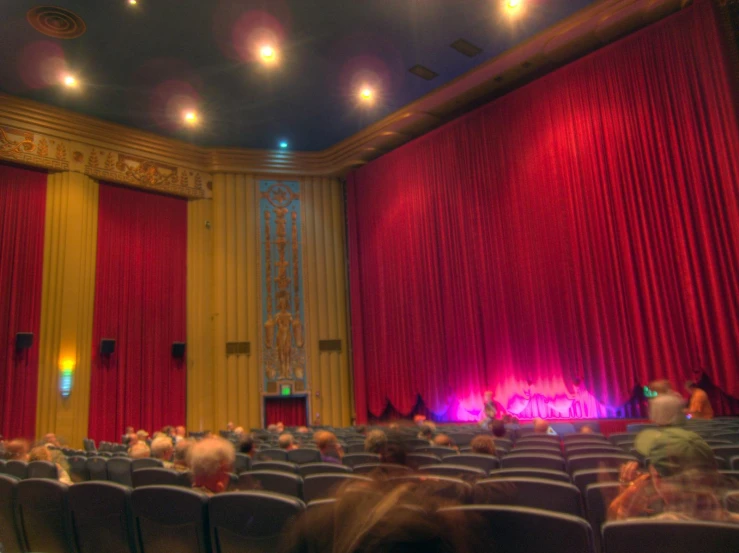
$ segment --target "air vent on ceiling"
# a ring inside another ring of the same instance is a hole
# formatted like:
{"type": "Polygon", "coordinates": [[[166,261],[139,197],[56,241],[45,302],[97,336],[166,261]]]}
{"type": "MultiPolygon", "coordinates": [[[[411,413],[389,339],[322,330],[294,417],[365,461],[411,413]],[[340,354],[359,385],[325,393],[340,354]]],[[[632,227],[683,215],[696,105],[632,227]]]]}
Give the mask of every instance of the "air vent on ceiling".
{"type": "Polygon", "coordinates": [[[86,25],[82,18],[73,12],[64,8],[53,6],[37,6],[29,10],[26,16],[28,21],[36,30],[45,35],[56,38],[63,39],[70,39],[77,38],[86,32],[86,25]]]}
{"type": "Polygon", "coordinates": [[[428,81],[433,79],[439,75],[435,72],[424,66],[418,64],[409,69],[409,72],[419,77],[428,81]]]}
{"type": "Polygon", "coordinates": [[[482,49],[467,41],[463,39],[458,39],[449,46],[462,54],[471,58],[476,56],[482,52],[482,49]]]}

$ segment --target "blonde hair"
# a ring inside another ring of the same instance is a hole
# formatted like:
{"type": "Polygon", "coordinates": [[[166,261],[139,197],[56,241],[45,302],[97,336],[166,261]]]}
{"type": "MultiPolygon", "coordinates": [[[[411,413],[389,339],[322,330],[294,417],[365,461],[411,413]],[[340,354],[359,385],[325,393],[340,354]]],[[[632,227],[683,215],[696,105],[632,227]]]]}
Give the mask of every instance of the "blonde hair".
{"type": "Polygon", "coordinates": [[[189,462],[191,470],[195,479],[208,478],[216,475],[224,471],[229,473],[235,463],[235,451],[233,445],[223,438],[214,437],[202,440],[193,445],[190,451],[189,458],[189,462]]]}
{"type": "Polygon", "coordinates": [[[495,443],[492,437],[485,435],[478,435],[473,438],[470,443],[470,446],[473,453],[482,454],[495,455],[496,453],[495,443]]]}
{"type": "Polygon", "coordinates": [[[189,439],[183,439],[177,443],[174,449],[174,455],[173,460],[176,465],[181,466],[189,466],[189,454],[194,442],[189,439]]]}
{"type": "Polygon", "coordinates": [[[28,455],[28,461],[51,461],[52,459],[51,453],[46,446],[37,446],[32,449],[28,455]]]}
{"type": "Polygon", "coordinates": [[[173,445],[171,439],[165,435],[153,439],[151,446],[151,456],[155,458],[162,459],[166,457],[171,457],[173,450],[173,445]]]}
{"type": "Polygon", "coordinates": [[[150,448],[143,442],[138,442],[129,449],[129,457],[136,459],[141,458],[147,458],[151,456],[150,448]]]}
{"type": "Polygon", "coordinates": [[[294,445],[294,437],[289,433],[285,433],[280,435],[278,439],[278,443],[279,447],[283,449],[287,449],[294,445]]]}

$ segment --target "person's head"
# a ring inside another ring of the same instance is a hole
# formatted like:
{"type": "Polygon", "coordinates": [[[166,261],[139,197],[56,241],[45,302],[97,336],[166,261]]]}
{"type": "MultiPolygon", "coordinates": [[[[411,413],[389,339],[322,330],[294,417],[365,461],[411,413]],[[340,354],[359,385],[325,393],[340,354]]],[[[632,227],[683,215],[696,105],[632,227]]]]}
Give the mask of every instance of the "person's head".
{"type": "Polygon", "coordinates": [[[484,394],[484,401],[487,403],[493,401],[493,392],[491,391],[485,391],[484,394]]]}
{"type": "Polygon", "coordinates": [[[419,414],[415,415],[413,420],[416,425],[420,426],[426,421],[426,417],[423,415],[419,414]]]}
{"type": "Polygon", "coordinates": [[[278,444],[279,448],[286,450],[292,450],[298,448],[295,444],[294,438],[292,434],[288,433],[284,433],[279,436],[278,440],[278,444]]]}
{"type": "Polygon", "coordinates": [[[137,434],[135,433],[131,433],[126,436],[126,440],[125,441],[129,448],[138,443],[139,439],[137,434]]]}
{"type": "Polygon", "coordinates": [[[300,426],[299,428],[298,426],[297,433],[300,434],[308,434],[309,432],[309,431],[308,427],[304,426],[300,426]]]}
{"type": "Polygon", "coordinates": [[[126,426],[124,434],[127,435],[135,433],[135,431],[134,427],[130,426],[126,426]]]}
{"type": "Polygon", "coordinates": [[[158,437],[153,440],[151,446],[151,457],[165,461],[171,461],[174,451],[174,449],[171,438],[164,436],[158,437]]]}
{"type": "Polygon", "coordinates": [[[366,453],[382,454],[387,444],[387,435],[381,430],[372,430],[366,435],[364,443],[364,449],[366,453]]]}
{"type": "Polygon", "coordinates": [[[419,431],[419,436],[425,439],[432,440],[435,430],[435,424],[428,422],[424,422],[426,423],[421,424],[419,431]]]}
{"type": "Polygon", "coordinates": [[[214,437],[202,440],[193,445],[189,457],[190,467],[193,477],[193,485],[197,487],[204,487],[214,493],[224,492],[228,487],[230,476],[235,460],[235,451],[230,442],[222,438],[214,437]]]}
{"type": "Polygon", "coordinates": [[[52,459],[51,453],[46,446],[40,446],[32,448],[28,455],[28,462],[37,461],[51,461],[52,459]]]}
{"type": "Polygon", "coordinates": [[[185,436],[186,438],[186,430],[184,426],[177,426],[175,430],[175,432],[176,436],[184,438],[185,436]]]}
{"type": "Polygon", "coordinates": [[[283,433],[285,430],[285,426],[283,422],[279,422],[275,425],[276,427],[275,431],[279,434],[283,433]]]}
{"type": "Polygon", "coordinates": [[[540,434],[544,434],[548,432],[549,428],[549,423],[545,420],[540,418],[536,418],[534,422],[534,432],[540,434]]]}
{"type": "Polygon", "coordinates": [[[253,437],[250,433],[243,435],[239,443],[239,452],[247,455],[252,458],[256,452],[254,445],[254,441],[253,437]]]}
{"type": "Polygon", "coordinates": [[[267,426],[267,431],[271,433],[276,433],[277,431],[277,425],[275,424],[271,424],[267,426]]]}
{"type": "Polygon", "coordinates": [[[339,453],[340,447],[336,436],[331,432],[325,430],[316,432],[314,438],[316,445],[323,455],[328,454],[339,453]]]}
{"type": "Polygon", "coordinates": [[[233,422],[229,421],[226,426],[226,430],[229,432],[231,432],[235,429],[233,428],[235,427],[233,422]]]}
{"type": "Polygon", "coordinates": [[[498,438],[503,438],[506,434],[506,430],[504,422],[500,420],[494,420],[491,424],[491,430],[493,435],[498,438]]]}
{"type": "Polygon", "coordinates": [[[652,382],[649,386],[650,389],[655,392],[659,395],[664,395],[670,393],[671,388],[670,384],[668,380],[659,380],[652,382]]]}
{"type": "Polygon", "coordinates": [[[194,443],[194,441],[187,439],[183,439],[178,442],[174,449],[173,463],[176,466],[184,468],[189,466],[188,457],[191,449],[194,443]]]}
{"type": "Polygon", "coordinates": [[[388,441],[380,453],[381,463],[386,463],[402,465],[406,465],[407,457],[407,450],[403,443],[398,441],[388,441]]]}
{"type": "Polygon", "coordinates": [[[388,430],[392,432],[396,432],[399,431],[400,427],[398,423],[390,423],[388,426],[388,430]]]}
{"type": "Polygon", "coordinates": [[[675,427],[670,427],[659,429],[649,429],[641,432],[635,439],[635,448],[642,454],[650,459],[650,471],[656,478],[667,478],[676,476],[687,471],[717,471],[717,464],[714,452],[701,436],[686,429],[675,427]]]}
{"type": "Polygon", "coordinates": [[[143,458],[147,458],[151,456],[150,448],[143,442],[140,441],[135,444],[129,448],[128,453],[130,458],[136,459],[143,458]]]}
{"type": "Polygon", "coordinates": [[[139,441],[145,441],[149,438],[149,433],[145,430],[141,429],[136,432],[139,441]]]}
{"type": "Polygon", "coordinates": [[[23,461],[27,460],[29,449],[30,449],[29,442],[23,439],[15,439],[6,443],[5,450],[6,448],[6,457],[10,460],[19,460],[23,461]]]}
{"type": "Polygon", "coordinates": [[[512,416],[509,414],[507,414],[503,416],[503,423],[506,424],[511,424],[512,422],[512,416]]]}
{"type": "Polygon", "coordinates": [[[238,439],[240,440],[243,436],[245,433],[244,427],[238,426],[233,431],[234,436],[238,439]]]}
{"type": "Polygon", "coordinates": [[[593,430],[590,426],[586,425],[585,425],[581,427],[579,432],[582,434],[593,434],[593,430]]]}
{"type": "Polygon", "coordinates": [[[51,445],[56,447],[60,447],[60,445],[55,434],[53,433],[47,433],[44,437],[43,443],[46,445],[51,445]]]}
{"type": "Polygon", "coordinates": [[[685,384],[685,389],[690,393],[694,392],[698,387],[695,382],[691,381],[687,381],[685,384]]]}
{"type": "Polygon", "coordinates": [[[473,453],[489,455],[495,455],[496,453],[495,444],[493,438],[489,436],[485,435],[479,435],[474,437],[470,443],[470,446],[473,453]]]}
{"type": "Polygon", "coordinates": [[[434,437],[433,442],[435,446],[452,448],[456,446],[455,445],[451,438],[447,434],[441,433],[434,437]]]}

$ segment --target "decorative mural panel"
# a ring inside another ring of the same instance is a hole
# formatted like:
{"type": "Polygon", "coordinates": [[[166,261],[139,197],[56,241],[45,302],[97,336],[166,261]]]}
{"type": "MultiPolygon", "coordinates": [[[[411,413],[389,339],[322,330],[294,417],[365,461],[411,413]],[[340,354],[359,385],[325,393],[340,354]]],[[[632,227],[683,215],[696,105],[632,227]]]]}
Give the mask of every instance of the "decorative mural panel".
{"type": "Polygon", "coordinates": [[[301,211],[300,182],[263,180],[259,182],[260,202],[260,246],[262,318],[263,337],[261,351],[261,359],[264,377],[264,391],[268,394],[302,392],[306,391],[306,346],[304,336],[304,321],[301,211]]]}

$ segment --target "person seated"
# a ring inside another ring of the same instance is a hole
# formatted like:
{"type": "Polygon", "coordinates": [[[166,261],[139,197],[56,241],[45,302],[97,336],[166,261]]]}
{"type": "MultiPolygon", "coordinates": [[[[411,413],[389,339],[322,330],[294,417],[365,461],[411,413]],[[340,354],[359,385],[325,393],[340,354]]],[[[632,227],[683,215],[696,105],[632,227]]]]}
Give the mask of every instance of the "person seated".
{"type": "Polygon", "coordinates": [[[133,459],[148,458],[151,456],[150,448],[145,442],[140,441],[135,444],[129,448],[128,453],[129,457],[133,459]]]}
{"type": "Polygon", "coordinates": [[[148,440],[149,436],[148,432],[142,429],[141,429],[136,432],[136,435],[139,442],[144,442],[144,443],[148,440]]]}
{"type": "Polygon", "coordinates": [[[448,448],[457,449],[457,448],[452,439],[446,434],[440,433],[434,437],[433,441],[433,445],[439,447],[444,447],[448,448]]]}
{"type": "Polygon", "coordinates": [[[240,441],[238,447],[239,453],[245,454],[251,458],[253,458],[256,454],[256,449],[254,440],[253,435],[250,433],[244,435],[240,441]]]}
{"type": "Polygon", "coordinates": [[[289,433],[284,433],[279,436],[278,440],[278,444],[279,448],[288,451],[294,450],[300,448],[295,442],[293,435],[289,433]]]}
{"type": "Polygon", "coordinates": [[[693,419],[704,419],[706,420],[713,419],[714,413],[710,401],[706,392],[700,388],[692,381],[687,381],[685,387],[690,395],[689,405],[687,409],[687,414],[693,419]]]}
{"type": "Polygon", "coordinates": [[[127,445],[129,449],[135,445],[139,442],[138,436],[136,433],[132,433],[127,436],[125,441],[123,443],[127,445]]]}
{"type": "Polygon", "coordinates": [[[184,426],[177,426],[175,430],[175,432],[174,439],[176,443],[178,443],[183,440],[186,439],[186,430],[184,426]]]}
{"type": "Polygon", "coordinates": [[[585,425],[580,428],[579,433],[587,435],[592,434],[594,433],[593,429],[589,426],[587,425],[585,425]]]}
{"type": "Polygon", "coordinates": [[[682,424],[685,422],[684,410],[685,404],[684,398],[672,389],[668,380],[659,380],[651,383],[649,388],[657,394],[655,397],[649,399],[649,419],[659,426],[666,426],[682,424]]]}
{"type": "Polygon", "coordinates": [[[135,432],[134,427],[130,426],[126,426],[124,433],[122,436],[121,443],[125,445],[130,445],[128,442],[129,439],[131,434],[135,434],[135,432]]]}
{"type": "Polygon", "coordinates": [[[277,434],[281,434],[284,433],[285,429],[285,427],[284,423],[280,421],[274,426],[276,427],[275,430],[277,434]]]}
{"type": "Polygon", "coordinates": [[[470,443],[472,453],[478,454],[495,456],[496,452],[495,443],[492,437],[485,435],[479,435],[474,437],[470,443]]]}
{"type": "Polygon", "coordinates": [[[47,433],[44,437],[43,441],[43,445],[47,446],[51,446],[56,448],[60,448],[61,446],[59,441],[54,433],[47,433]]]}
{"type": "Polygon", "coordinates": [[[271,424],[267,426],[267,431],[270,433],[277,433],[277,425],[275,424],[271,424]]]}
{"type": "Polygon", "coordinates": [[[46,446],[39,446],[32,448],[28,455],[28,462],[37,461],[43,461],[52,462],[56,465],[59,482],[69,485],[72,485],[73,483],[67,471],[58,463],[54,462],[51,452],[46,446]]]}
{"type": "Polygon", "coordinates": [[[381,430],[372,430],[366,435],[364,443],[364,451],[367,453],[382,455],[387,445],[388,441],[386,434],[381,430]]]}
{"type": "Polygon", "coordinates": [[[636,436],[635,446],[639,453],[650,459],[649,468],[643,472],[637,462],[625,463],[620,470],[621,494],[613,500],[608,510],[608,520],[620,520],[646,517],[671,520],[690,520],[739,522],[739,514],[728,513],[723,505],[722,498],[728,491],[736,488],[736,483],[727,479],[718,471],[716,459],[712,449],[698,434],[679,427],[665,427],[658,429],[646,429],[636,436]]]}
{"type": "Polygon", "coordinates": [[[239,441],[244,437],[245,433],[245,431],[243,427],[239,426],[233,430],[233,437],[238,441],[239,441]]]}
{"type": "Polygon", "coordinates": [[[322,462],[326,462],[340,464],[343,457],[343,451],[336,436],[331,432],[322,430],[317,432],[314,436],[314,440],[320,452],[322,462]]]}
{"type": "Polygon", "coordinates": [[[6,459],[11,460],[27,461],[30,445],[28,441],[23,439],[14,439],[7,443],[5,448],[6,450],[6,459]]]}
{"type": "Polygon", "coordinates": [[[420,427],[419,432],[417,437],[420,439],[427,440],[429,444],[433,444],[433,439],[436,429],[435,425],[431,422],[424,422],[420,427]]]}
{"type": "Polygon", "coordinates": [[[230,484],[230,472],[232,472],[235,461],[235,451],[231,443],[223,438],[211,437],[196,443],[192,446],[189,457],[190,464],[193,480],[193,490],[199,491],[210,496],[227,491],[230,484]]]}
{"type": "Polygon", "coordinates": [[[495,418],[497,413],[497,409],[495,404],[493,395],[492,391],[486,391],[484,394],[484,401],[482,417],[480,424],[480,428],[489,428],[490,424],[495,418]]]}
{"type": "Polygon", "coordinates": [[[233,432],[235,427],[235,426],[233,422],[229,421],[226,426],[226,432],[233,432]]]}
{"type": "Polygon", "coordinates": [[[506,436],[507,432],[504,421],[500,420],[493,420],[490,427],[493,435],[496,438],[503,438],[506,436]]]}
{"type": "Polygon", "coordinates": [[[539,434],[558,435],[551,427],[547,421],[541,418],[536,418],[534,422],[534,433],[539,434]]]}
{"type": "Polygon", "coordinates": [[[172,469],[174,466],[172,462],[172,458],[174,453],[174,449],[171,438],[165,436],[161,436],[153,439],[150,450],[152,459],[153,458],[161,460],[164,468],[172,469]]]}
{"type": "Polygon", "coordinates": [[[297,428],[297,433],[302,435],[309,434],[310,432],[309,428],[306,426],[301,426],[297,428]]]}
{"type": "Polygon", "coordinates": [[[174,450],[173,459],[173,469],[179,472],[184,472],[189,471],[189,466],[188,457],[192,446],[195,442],[193,440],[183,439],[176,443],[174,450]]]}

